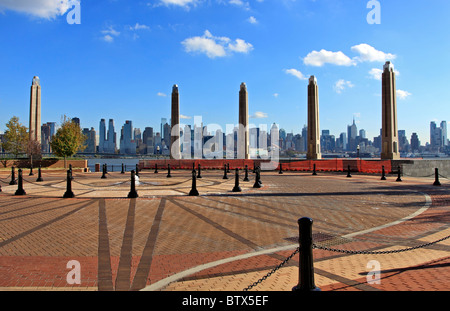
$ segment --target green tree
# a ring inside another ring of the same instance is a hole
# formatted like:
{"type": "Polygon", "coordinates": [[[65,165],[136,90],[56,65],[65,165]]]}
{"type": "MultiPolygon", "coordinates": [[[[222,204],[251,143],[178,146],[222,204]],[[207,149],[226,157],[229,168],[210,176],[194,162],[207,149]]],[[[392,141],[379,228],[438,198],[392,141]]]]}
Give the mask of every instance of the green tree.
{"type": "Polygon", "coordinates": [[[67,169],[66,158],[74,155],[78,151],[83,150],[87,147],[84,144],[86,137],[83,133],[79,125],[68,118],[65,115],[62,119],[62,123],[60,127],[57,131],[55,135],[52,139],[51,144],[52,150],[54,154],[60,157],[64,157],[64,165],[67,169]]]}
{"type": "Polygon", "coordinates": [[[21,124],[18,117],[13,116],[6,125],[7,129],[4,134],[4,140],[3,147],[6,152],[14,154],[15,158],[17,158],[19,154],[27,152],[27,148],[29,137],[26,127],[21,124]]]}

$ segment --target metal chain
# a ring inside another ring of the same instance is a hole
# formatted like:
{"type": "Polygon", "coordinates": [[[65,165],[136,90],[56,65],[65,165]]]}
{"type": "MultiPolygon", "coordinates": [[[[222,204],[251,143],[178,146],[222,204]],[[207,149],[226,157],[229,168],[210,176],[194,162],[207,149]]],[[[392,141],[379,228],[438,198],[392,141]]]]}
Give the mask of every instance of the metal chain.
{"type": "Polygon", "coordinates": [[[429,175],[423,176],[415,176],[407,174],[402,172],[402,176],[417,178],[427,178],[435,176],[435,174],[434,173],[429,175]]]}
{"type": "MultiPolygon", "coordinates": [[[[349,254],[369,254],[373,255],[380,254],[387,254],[398,253],[417,249],[429,246],[440,242],[450,238],[450,235],[435,241],[416,246],[408,248],[388,251],[359,251],[338,249],[321,246],[314,244],[312,245],[313,249],[318,249],[349,254]]],[[[242,291],[247,291],[251,289],[264,281],[274,273],[282,267],[298,253],[299,253],[300,249],[299,246],[293,253],[277,266],[264,276],[257,281],[253,283],[242,291]]]]}
{"type": "Polygon", "coordinates": [[[358,251],[350,250],[336,249],[323,246],[319,246],[315,244],[313,244],[313,248],[318,249],[324,250],[349,254],[369,254],[373,255],[380,254],[385,254],[398,253],[417,249],[429,246],[440,242],[450,238],[450,235],[441,239],[428,243],[408,248],[395,250],[385,251],[358,251]]]}
{"type": "Polygon", "coordinates": [[[7,180],[11,177],[12,173],[10,173],[8,177],[7,175],[7,177],[3,179],[4,178],[0,178],[1,181],[5,183],[9,182],[7,180]]]}
{"type": "Polygon", "coordinates": [[[443,175],[439,174],[439,176],[443,178],[448,179],[450,180],[450,177],[447,177],[443,175]]]}
{"type": "Polygon", "coordinates": [[[268,273],[257,281],[247,287],[248,288],[243,289],[243,291],[247,291],[261,283],[265,280],[282,267],[298,253],[300,249],[299,250],[299,246],[293,253],[277,266],[274,268],[268,273]]]}

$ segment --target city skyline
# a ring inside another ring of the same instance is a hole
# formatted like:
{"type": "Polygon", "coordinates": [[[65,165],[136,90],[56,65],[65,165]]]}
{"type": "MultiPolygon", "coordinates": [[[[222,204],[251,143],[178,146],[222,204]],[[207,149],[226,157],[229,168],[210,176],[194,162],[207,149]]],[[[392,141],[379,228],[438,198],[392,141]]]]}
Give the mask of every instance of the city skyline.
{"type": "Polygon", "coordinates": [[[231,1],[185,1],[181,2],[153,1],[152,5],[115,1],[81,2],[82,24],[69,25],[66,20],[67,9],[58,13],[49,6],[36,11],[31,5],[20,9],[0,0],[0,28],[9,30],[0,33],[0,40],[8,49],[0,51],[0,63],[3,69],[0,80],[1,133],[10,117],[17,116],[27,125],[30,77],[40,76],[42,88],[42,123],[59,121],[62,115],[81,118],[82,128],[97,127],[100,118],[113,119],[119,124],[131,119],[135,127],[142,129],[152,124],[156,127],[161,117],[170,118],[170,95],[172,84],[180,87],[180,118],[183,123],[192,124],[194,116],[202,116],[204,123],[226,124],[238,121],[238,92],[240,83],[245,82],[248,87],[250,124],[278,124],[289,132],[300,133],[307,120],[307,80],[310,75],[316,76],[320,87],[320,127],[336,134],[343,132],[355,116],[357,126],[365,128],[367,137],[377,137],[381,124],[381,72],[384,61],[393,60],[397,76],[398,128],[406,131],[408,137],[417,132],[422,144],[430,142],[429,121],[439,122],[450,114],[448,102],[450,91],[444,84],[448,79],[449,60],[441,53],[450,43],[439,35],[435,28],[448,29],[449,22],[444,13],[450,5],[443,0],[427,5],[428,14],[424,15],[419,2],[409,2],[409,6],[380,0],[382,16],[380,24],[369,24],[366,17],[370,11],[365,1],[351,6],[342,1],[231,1]],[[421,20],[420,26],[414,23],[414,19],[421,20]],[[441,49],[432,49],[438,43],[441,49]]]}

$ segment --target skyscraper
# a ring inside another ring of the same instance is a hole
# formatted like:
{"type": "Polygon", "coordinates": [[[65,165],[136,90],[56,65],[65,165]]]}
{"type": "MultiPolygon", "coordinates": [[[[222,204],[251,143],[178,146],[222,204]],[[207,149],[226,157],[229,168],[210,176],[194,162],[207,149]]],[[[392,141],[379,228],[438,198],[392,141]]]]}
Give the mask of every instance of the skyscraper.
{"type": "MultiPolygon", "coordinates": [[[[171,131],[173,131],[170,136],[170,143],[169,150],[171,159],[181,159],[180,150],[180,126],[179,122],[180,118],[179,97],[179,90],[177,85],[174,85],[172,92],[172,99],[171,122],[171,131]]],[[[165,140],[169,138],[164,137],[165,140]]]]}
{"type": "Polygon", "coordinates": [[[117,136],[115,130],[114,121],[113,119],[109,119],[109,122],[107,136],[107,147],[106,152],[109,153],[115,153],[117,142],[116,140],[117,136]]]}
{"type": "Polygon", "coordinates": [[[240,87],[239,96],[239,122],[237,152],[237,159],[249,159],[249,130],[248,125],[249,125],[248,102],[248,95],[247,88],[245,83],[241,83],[240,87]]]}
{"type": "Polygon", "coordinates": [[[101,119],[99,126],[99,139],[98,152],[100,153],[104,153],[105,151],[106,132],[106,128],[105,119],[101,119]]]}
{"type": "Polygon", "coordinates": [[[121,134],[120,145],[120,152],[123,154],[136,154],[136,143],[133,139],[133,132],[132,121],[127,120],[122,128],[121,134]]]}
{"type": "Polygon", "coordinates": [[[319,97],[317,80],[314,75],[309,78],[308,91],[308,136],[307,141],[308,139],[307,159],[321,159],[320,135],[319,112],[319,97]]]}
{"type": "Polygon", "coordinates": [[[412,152],[416,152],[419,151],[420,143],[417,133],[412,133],[411,138],[411,150],[412,152]]]}
{"type": "Polygon", "coordinates": [[[96,132],[94,128],[88,129],[90,128],[84,128],[82,132],[86,137],[87,138],[84,144],[86,147],[84,151],[82,152],[89,153],[95,153],[96,151],[96,132]]]}
{"type": "Polygon", "coordinates": [[[356,140],[358,131],[357,132],[357,127],[355,122],[355,118],[353,118],[353,123],[347,127],[348,142],[347,146],[347,150],[350,151],[354,151],[356,150],[357,144],[356,140]]]}
{"type": "Polygon", "coordinates": [[[441,130],[442,146],[446,146],[448,145],[447,132],[447,121],[442,121],[440,126],[441,128],[441,130]]]}
{"type": "Polygon", "coordinates": [[[382,146],[381,159],[399,159],[400,157],[398,143],[397,115],[396,94],[396,85],[394,67],[388,60],[383,67],[382,82],[382,146]]]}
{"type": "Polygon", "coordinates": [[[29,133],[29,137],[30,141],[36,141],[41,144],[41,90],[40,81],[39,77],[35,76],[32,81],[30,100],[30,110],[29,133]]]}

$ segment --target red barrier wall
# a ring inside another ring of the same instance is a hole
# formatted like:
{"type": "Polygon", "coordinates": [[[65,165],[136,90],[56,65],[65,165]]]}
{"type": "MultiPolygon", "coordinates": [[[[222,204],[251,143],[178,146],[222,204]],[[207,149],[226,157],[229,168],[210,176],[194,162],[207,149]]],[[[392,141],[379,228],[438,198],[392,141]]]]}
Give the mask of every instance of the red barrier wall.
{"type": "MultiPolygon", "coordinates": [[[[337,159],[309,160],[303,160],[281,163],[281,167],[283,171],[312,171],[315,164],[316,168],[316,171],[347,171],[349,165],[352,172],[359,172],[381,174],[384,165],[386,174],[392,172],[392,165],[390,160],[368,160],[335,158],[337,159]]],[[[139,164],[140,169],[154,169],[156,164],[160,168],[166,168],[169,163],[173,169],[192,169],[194,163],[196,170],[200,164],[202,169],[223,169],[225,164],[229,164],[231,170],[236,168],[243,169],[247,165],[249,169],[253,169],[254,163],[257,167],[263,162],[269,162],[266,160],[252,160],[232,159],[234,160],[218,159],[210,160],[205,159],[197,160],[141,160],[139,164]]],[[[276,170],[280,170],[280,165],[277,166],[276,170]]]]}

